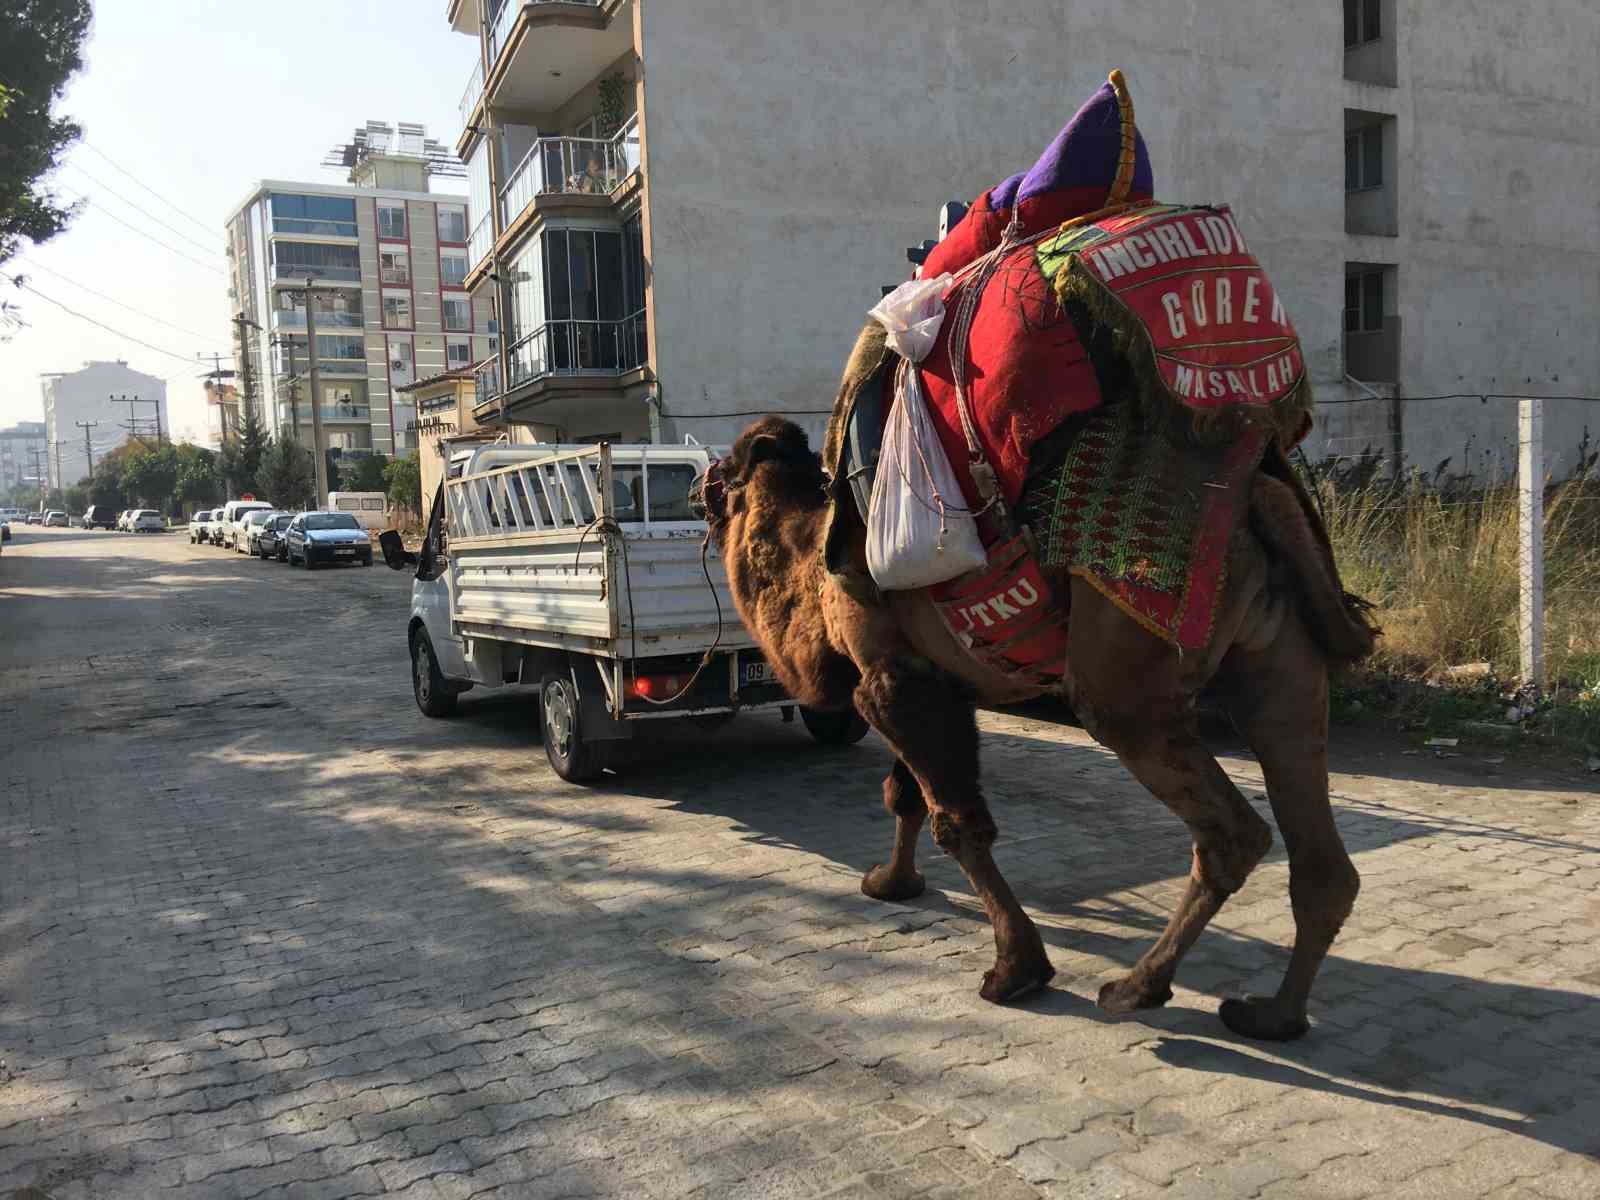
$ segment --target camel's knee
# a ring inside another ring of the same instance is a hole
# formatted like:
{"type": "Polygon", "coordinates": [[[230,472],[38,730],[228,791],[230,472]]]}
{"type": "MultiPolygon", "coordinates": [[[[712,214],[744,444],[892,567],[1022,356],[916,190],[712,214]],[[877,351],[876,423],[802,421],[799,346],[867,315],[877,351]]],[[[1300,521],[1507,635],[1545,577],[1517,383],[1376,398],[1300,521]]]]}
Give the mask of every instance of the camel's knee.
{"type": "Polygon", "coordinates": [[[997,837],[997,827],[986,808],[964,812],[938,811],[931,814],[930,829],[933,840],[951,857],[961,861],[969,854],[988,853],[997,837]]]}
{"type": "Polygon", "coordinates": [[[1196,838],[1193,849],[1192,878],[1225,895],[1232,895],[1243,887],[1247,879],[1271,847],[1272,837],[1270,826],[1245,805],[1240,816],[1247,812],[1249,817],[1225,832],[1210,831],[1196,838]]]}
{"type": "Polygon", "coordinates": [[[1290,897],[1292,910],[1299,925],[1319,927],[1330,937],[1337,933],[1352,911],[1360,890],[1360,873],[1346,855],[1336,857],[1307,863],[1302,855],[1291,859],[1290,897]]]}
{"type": "Polygon", "coordinates": [[[925,803],[918,783],[904,763],[897,761],[883,784],[884,805],[889,814],[898,818],[915,819],[922,817],[925,811],[925,803]]]}

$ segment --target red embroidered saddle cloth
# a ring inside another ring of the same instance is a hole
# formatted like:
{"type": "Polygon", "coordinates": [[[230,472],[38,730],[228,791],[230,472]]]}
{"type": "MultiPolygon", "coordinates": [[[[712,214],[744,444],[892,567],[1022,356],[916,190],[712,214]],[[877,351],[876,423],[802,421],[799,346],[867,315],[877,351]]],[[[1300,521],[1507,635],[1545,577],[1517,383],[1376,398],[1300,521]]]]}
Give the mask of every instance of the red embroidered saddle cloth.
{"type": "MultiPolygon", "coordinates": [[[[956,399],[951,356],[962,353],[976,436],[1009,508],[1020,513],[1036,534],[1038,562],[1080,574],[1156,634],[1187,650],[1205,645],[1221,590],[1227,543],[1252,473],[1274,432],[1289,446],[1308,428],[1310,396],[1299,341],[1279,299],[1226,208],[1190,207],[1146,203],[1093,222],[1068,225],[1042,241],[1009,250],[982,288],[965,348],[950,345],[951,318],[921,371],[930,414],[970,505],[981,505],[956,399]],[[1109,329],[1134,376],[1132,392],[1106,403],[1079,328],[1090,324],[1109,329]],[[1075,416],[1083,422],[1068,451],[1043,474],[1033,461],[1035,446],[1075,416]]],[[[988,629],[951,629],[984,644],[988,629]]],[[[936,589],[936,599],[950,599],[960,580],[936,589]]],[[[1017,627],[995,635],[1016,638],[1017,627]]]]}

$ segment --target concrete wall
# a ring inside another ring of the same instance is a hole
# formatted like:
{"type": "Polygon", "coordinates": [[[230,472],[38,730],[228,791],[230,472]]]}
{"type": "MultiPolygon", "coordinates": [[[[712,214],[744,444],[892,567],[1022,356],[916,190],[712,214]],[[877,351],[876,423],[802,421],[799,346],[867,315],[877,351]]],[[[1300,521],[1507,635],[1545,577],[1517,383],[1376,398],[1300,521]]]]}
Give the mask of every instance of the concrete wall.
{"type": "MultiPolygon", "coordinates": [[[[1482,0],[1384,5],[1396,87],[1346,80],[1341,5],[1311,0],[1271,8],[1239,0],[1162,8],[1033,0],[980,6],[946,0],[820,1],[646,0],[640,8],[655,345],[668,437],[731,438],[749,418],[698,416],[778,409],[813,413],[828,409],[847,350],[881,287],[907,277],[903,248],[933,234],[937,205],[949,198],[967,199],[1028,164],[1113,65],[1126,70],[1162,199],[1231,203],[1299,328],[1319,398],[1344,400],[1341,317],[1345,262],[1397,264],[1402,396],[1465,391],[1600,395],[1600,225],[1594,214],[1600,187],[1600,8],[1590,0],[1552,0],[1529,12],[1482,0]],[[1346,235],[1342,148],[1347,108],[1395,116],[1397,238],[1346,235]]],[[[1512,451],[1513,402],[1412,404],[1403,415],[1407,455],[1429,466],[1466,445],[1480,465],[1512,451]]],[[[1597,406],[1571,403],[1546,409],[1552,468],[1560,470],[1597,406]]],[[[1328,423],[1351,437],[1387,429],[1387,419],[1351,422],[1347,411],[1328,423]]],[[[1320,429],[1308,447],[1313,456],[1329,445],[1320,429]]]]}
{"type": "MultiPolygon", "coordinates": [[[[1549,0],[1533,9],[1513,10],[1487,0],[1431,0],[1408,6],[1399,26],[1400,87],[1388,95],[1400,121],[1399,236],[1395,239],[1353,239],[1387,246],[1350,258],[1398,262],[1399,309],[1404,321],[1401,379],[1403,395],[1420,396],[1462,392],[1600,396],[1600,218],[1600,78],[1595,56],[1600,40],[1600,8],[1590,0],[1549,0]]],[[[1405,412],[1406,451],[1420,466],[1469,456],[1478,472],[1515,464],[1515,402],[1466,400],[1412,403],[1405,412]]],[[[1544,415],[1548,470],[1569,471],[1585,427],[1600,429],[1600,404],[1550,402],[1544,415]]],[[[1345,85],[1364,100],[1348,106],[1369,109],[1386,90],[1345,85]]]]}
{"type": "MultiPolygon", "coordinates": [[[[828,409],[846,353],[882,286],[908,277],[904,248],[934,234],[937,208],[947,198],[971,199],[1010,173],[1026,168],[1113,66],[1126,71],[1162,198],[1230,203],[1300,328],[1315,379],[1339,380],[1343,253],[1341,13],[1337,5],[1301,3],[1292,14],[1237,0],[1161,13],[1107,2],[1066,5],[1050,0],[979,6],[947,0],[815,1],[804,5],[742,0],[647,0],[641,22],[657,362],[666,414],[828,409]]],[[[748,422],[742,418],[668,421],[664,432],[727,440],[748,422]]]]}

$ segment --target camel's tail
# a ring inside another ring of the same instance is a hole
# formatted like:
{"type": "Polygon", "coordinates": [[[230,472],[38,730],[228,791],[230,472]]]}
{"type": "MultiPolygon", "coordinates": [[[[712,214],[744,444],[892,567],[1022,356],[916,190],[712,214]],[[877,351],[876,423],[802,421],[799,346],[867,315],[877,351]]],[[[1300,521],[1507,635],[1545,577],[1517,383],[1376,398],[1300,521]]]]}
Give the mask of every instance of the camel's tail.
{"type": "Polygon", "coordinates": [[[1270,449],[1253,483],[1250,505],[1251,528],[1273,553],[1290,563],[1302,614],[1315,638],[1335,665],[1348,665],[1371,655],[1381,631],[1370,616],[1371,604],[1343,589],[1325,527],[1309,495],[1280,450],[1270,449]]]}

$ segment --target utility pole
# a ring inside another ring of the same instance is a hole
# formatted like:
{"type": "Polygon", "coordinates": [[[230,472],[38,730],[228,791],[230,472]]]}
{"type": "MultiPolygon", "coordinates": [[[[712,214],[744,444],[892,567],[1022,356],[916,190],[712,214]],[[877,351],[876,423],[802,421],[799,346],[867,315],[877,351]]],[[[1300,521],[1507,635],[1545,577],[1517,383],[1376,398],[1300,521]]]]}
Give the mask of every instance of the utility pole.
{"type": "Polygon", "coordinates": [[[93,422],[77,421],[76,426],[83,429],[89,482],[93,483],[93,470],[92,447],[90,430],[98,425],[98,421],[93,422]]]}
{"type": "Polygon", "coordinates": [[[306,278],[305,301],[308,344],[308,370],[316,494],[318,509],[326,508],[327,503],[327,467],[323,445],[320,378],[319,374],[313,290],[314,276],[309,274],[306,278]]]}
{"type": "Polygon", "coordinates": [[[255,404],[255,389],[256,383],[246,327],[260,329],[259,325],[248,318],[241,312],[232,319],[236,327],[239,352],[239,372],[244,407],[248,409],[255,404]]]}
{"type": "Polygon", "coordinates": [[[135,405],[145,402],[140,398],[125,395],[112,395],[108,397],[110,402],[116,404],[128,404],[130,412],[129,420],[125,426],[132,437],[141,437],[139,430],[139,424],[134,412],[135,405]]]}
{"type": "Polygon", "coordinates": [[[48,447],[31,446],[27,448],[29,454],[33,456],[34,464],[35,480],[39,488],[39,498],[38,503],[39,511],[44,511],[47,486],[48,465],[41,465],[41,457],[48,459],[48,447]]]}
{"type": "Polygon", "coordinates": [[[64,443],[64,439],[56,439],[49,443],[55,447],[55,464],[56,468],[55,479],[56,490],[64,491],[64,475],[61,458],[61,449],[64,443]]]}
{"type": "Polygon", "coordinates": [[[1544,616],[1543,496],[1544,468],[1542,449],[1543,400],[1523,399],[1519,401],[1519,594],[1519,641],[1521,676],[1524,684],[1542,688],[1544,681],[1544,657],[1543,650],[1544,616]]]}

